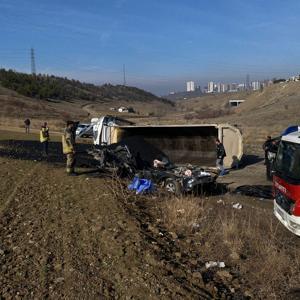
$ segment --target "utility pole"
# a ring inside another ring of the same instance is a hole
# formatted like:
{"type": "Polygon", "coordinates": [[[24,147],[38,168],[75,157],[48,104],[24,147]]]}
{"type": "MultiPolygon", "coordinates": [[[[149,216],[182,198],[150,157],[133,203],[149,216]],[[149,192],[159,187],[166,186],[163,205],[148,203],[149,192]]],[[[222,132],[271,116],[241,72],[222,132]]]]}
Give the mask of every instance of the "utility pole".
{"type": "Polygon", "coordinates": [[[34,75],[36,74],[35,57],[34,50],[32,47],[30,52],[31,54],[31,74],[34,75]]]}
{"type": "Polygon", "coordinates": [[[126,86],[126,73],[125,64],[123,64],[123,85],[126,86]]]}

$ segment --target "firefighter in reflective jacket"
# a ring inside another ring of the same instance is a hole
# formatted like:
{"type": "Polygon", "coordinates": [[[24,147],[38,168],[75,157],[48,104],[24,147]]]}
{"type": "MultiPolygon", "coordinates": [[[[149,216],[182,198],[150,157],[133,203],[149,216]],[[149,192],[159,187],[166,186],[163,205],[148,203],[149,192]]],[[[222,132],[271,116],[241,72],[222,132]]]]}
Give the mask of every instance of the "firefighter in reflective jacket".
{"type": "Polygon", "coordinates": [[[67,121],[66,127],[62,136],[62,140],[63,154],[65,154],[67,159],[66,168],[67,174],[71,176],[75,176],[77,175],[74,170],[75,164],[75,141],[74,122],[72,121],[67,121]]]}
{"type": "Polygon", "coordinates": [[[49,127],[48,127],[46,122],[41,126],[40,135],[40,141],[43,147],[44,154],[47,156],[48,156],[48,146],[50,138],[49,131],[49,127]]]}

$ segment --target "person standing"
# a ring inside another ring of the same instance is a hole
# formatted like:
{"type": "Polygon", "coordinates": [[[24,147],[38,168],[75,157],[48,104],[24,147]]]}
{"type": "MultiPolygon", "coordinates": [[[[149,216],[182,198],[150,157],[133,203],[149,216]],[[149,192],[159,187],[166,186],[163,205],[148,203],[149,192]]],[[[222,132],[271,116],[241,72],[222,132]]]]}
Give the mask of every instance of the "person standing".
{"type": "Polygon", "coordinates": [[[66,127],[62,136],[62,140],[63,154],[65,154],[67,159],[66,166],[66,171],[69,176],[75,176],[77,175],[74,170],[75,164],[76,163],[75,156],[76,152],[75,151],[75,137],[74,122],[72,121],[67,121],[66,126],[66,127]]]}
{"type": "Polygon", "coordinates": [[[225,175],[224,163],[224,159],[226,156],[226,152],[224,147],[220,140],[218,138],[215,140],[216,146],[216,155],[217,157],[216,162],[216,166],[219,170],[220,171],[219,175],[221,176],[225,175]]]}
{"type": "Polygon", "coordinates": [[[43,149],[45,156],[48,156],[48,146],[50,138],[49,132],[49,128],[47,124],[47,122],[46,122],[41,126],[40,135],[40,141],[43,147],[43,149]]]}
{"type": "Polygon", "coordinates": [[[264,142],[262,147],[264,151],[265,155],[265,165],[267,165],[268,161],[268,153],[272,145],[272,140],[271,136],[267,136],[267,138],[265,142],[264,142]]]}
{"type": "Polygon", "coordinates": [[[30,119],[27,118],[24,122],[25,128],[25,133],[29,133],[30,129],[30,122],[31,124],[30,119]]]}
{"type": "Polygon", "coordinates": [[[274,140],[271,140],[271,142],[269,146],[268,147],[267,155],[266,168],[266,176],[267,180],[271,181],[273,180],[273,176],[274,164],[275,162],[278,149],[278,141],[274,140]]]}

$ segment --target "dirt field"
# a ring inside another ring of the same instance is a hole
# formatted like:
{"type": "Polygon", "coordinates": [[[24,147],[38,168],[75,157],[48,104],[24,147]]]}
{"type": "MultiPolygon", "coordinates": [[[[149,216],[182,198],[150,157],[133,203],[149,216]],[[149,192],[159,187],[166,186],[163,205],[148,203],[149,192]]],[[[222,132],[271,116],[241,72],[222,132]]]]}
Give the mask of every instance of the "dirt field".
{"type": "MultiPolygon", "coordinates": [[[[80,177],[66,177],[64,169],[64,160],[60,152],[59,137],[54,137],[50,145],[50,156],[47,160],[42,157],[36,135],[26,136],[22,133],[0,131],[0,277],[0,296],[5,299],[96,299],[284,299],[296,299],[296,291],[290,295],[291,290],[300,288],[300,265],[299,254],[300,240],[282,227],[272,215],[272,201],[256,195],[249,197],[238,194],[221,194],[199,197],[172,198],[160,193],[140,197],[126,192],[126,183],[100,174],[90,173],[92,162],[82,154],[78,162],[80,177]],[[205,261],[225,261],[225,268],[205,268],[205,261]],[[232,204],[238,202],[244,206],[241,210],[232,209],[232,204]]],[[[223,185],[229,186],[232,190],[241,185],[260,185],[269,190],[270,184],[264,180],[264,167],[261,160],[254,159],[252,164],[233,172],[222,179],[223,185]]],[[[79,151],[89,146],[82,144],[79,151]]]]}

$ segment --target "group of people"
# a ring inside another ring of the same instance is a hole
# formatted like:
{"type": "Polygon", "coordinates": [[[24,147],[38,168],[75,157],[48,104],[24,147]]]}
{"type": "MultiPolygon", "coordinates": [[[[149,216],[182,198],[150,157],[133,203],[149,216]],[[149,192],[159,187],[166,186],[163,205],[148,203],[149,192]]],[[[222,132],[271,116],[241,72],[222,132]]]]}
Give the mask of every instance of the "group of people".
{"type": "MultiPolygon", "coordinates": [[[[66,121],[66,127],[62,136],[62,146],[63,152],[66,156],[66,171],[68,175],[73,176],[77,175],[74,170],[75,166],[75,161],[76,163],[75,156],[76,151],[75,148],[75,135],[76,127],[74,121],[66,121]]],[[[43,156],[48,157],[49,152],[50,130],[48,126],[47,122],[44,122],[41,127],[39,133],[39,137],[42,148],[43,156]]],[[[25,128],[25,133],[30,133],[30,119],[26,119],[24,122],[25,128]]]]}

